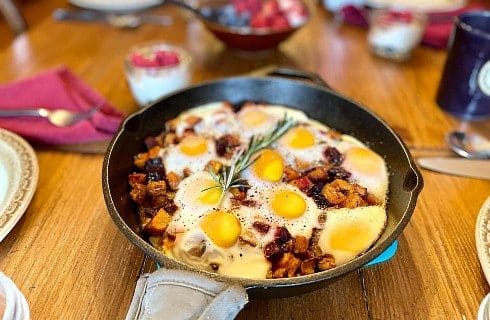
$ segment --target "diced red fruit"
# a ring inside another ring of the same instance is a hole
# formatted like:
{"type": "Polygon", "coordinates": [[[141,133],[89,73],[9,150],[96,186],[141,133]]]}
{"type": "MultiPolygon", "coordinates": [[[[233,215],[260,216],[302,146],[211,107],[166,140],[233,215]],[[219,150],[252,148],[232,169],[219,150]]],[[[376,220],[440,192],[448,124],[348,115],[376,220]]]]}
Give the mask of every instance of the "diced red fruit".
{"type": "Polygon", "coordinates": [[[172,51],[157,51],[155,54],[155,59],[159,65],[160,66],[173,66],[179,64],[179,57],[177,53],[172,51]]]}
{"type": "Polygon", "coordinates": [[[266,16],[276,16],[278,13],[279,15],[280,9],[278,3],[276,0],[268,0],[263,3],[261,13],[262,14],[266,16]]]}
{"type": "Polygon", "coordinates": [[[173,51],[164,50],[160,50],[149,56],[146,56],[142,54],[134,52],[131,56],[131,62],[134,66],[146,68],[144,67],[167,67],[174,66],[180,63],[179,58],[177,53],[173,51]]]}
{"type": "Polygon", "coordinates": [[[250,25],[253,28],[266,28],[270,26],[268,19],[268,17],[260,13],[251,18],[250,25]]]}
{"type": "Polygon", "coordinates": [[[304,177],[291,181],[291,183],[297,187],[299,189],[304,192],[307,192],[313,185],[313,184],[308,177],[304,177]]]}
{"type": "Polygon", "coordinates": [[[158,67],[158,65],[156,61],[155,60],[144,57],[142,54],[137,53],[133,53],[131,57],[131,62],[134,66],[141,67],[158,67]]]}
{"type": "Polygon", "coordinates": [[[273,18],[271,27],[276,30],[280,30],[287,29],[291,26],[290,25],[286,17],[278,15],[273,18]]]}

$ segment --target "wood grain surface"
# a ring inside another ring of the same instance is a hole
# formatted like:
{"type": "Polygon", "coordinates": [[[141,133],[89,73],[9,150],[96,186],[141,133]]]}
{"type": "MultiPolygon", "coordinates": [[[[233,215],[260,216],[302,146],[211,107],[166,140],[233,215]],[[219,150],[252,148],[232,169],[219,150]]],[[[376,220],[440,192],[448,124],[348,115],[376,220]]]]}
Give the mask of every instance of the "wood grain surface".
{"type": "MultiPolygon", "coordinates": [[[[440,110],[434,100],[446,53],[423,47],[417,48],[408,62],[396,63],[372,56],[368,49],[365,30],[338,23],[318,5],[310,3],[313,14],[311,22],[277,50],[255,54],[238,52],[226,48],[189,15],[171,7],[158,8],[153,11],[172,16],[175,22],[169,27],[143,26],[136,30],[122,30],[99,24],[53,22],[49,16],[0,52],[0,83],[10,82],[61,65],[66,65],[120,109],[128,113],[138,109],[125,82],[122,60],[132,46],[145,41],[163,40],[184,46],[193,56],[193,83],[246,72],[272,64],[295,67],[318,73],[336,90],[373,110],[389,123],[418,155],[425,152],[447,153],[443,134],[463,124],[440,110]]],[[[145,256],[120,233],[108,215],[102,196],[101,177],[102,155],[90,155],[37,148],[40,171],[38,189],[25,215],[0,245],[0,269],[14,280],[28,300],[33,319],[122,319],[126,314],[145,256]]],[[[490,182],[449,176],[423,171],[425,186],[412,219],[399,240],[398,254],[391,262],[354,272],[321,290],[301,296],[276,300],[252,300],[240,314],[238,319],[474,319],[480,302],[489,289],[479,265],[475,248],[474,227],[479,208],[490,192],[490,182]]],[[[485,134],[490,134],[487,123],[477,125],[485,134]]],[[[55,1],[39,1],[40,6],[52,7],[55,1]]]]}

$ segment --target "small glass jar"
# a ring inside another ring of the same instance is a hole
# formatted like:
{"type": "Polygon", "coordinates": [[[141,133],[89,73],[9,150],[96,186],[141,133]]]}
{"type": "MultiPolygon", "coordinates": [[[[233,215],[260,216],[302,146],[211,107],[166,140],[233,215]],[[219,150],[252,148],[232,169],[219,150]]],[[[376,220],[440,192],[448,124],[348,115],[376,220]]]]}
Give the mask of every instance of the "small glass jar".
{"type": "Polygon", "coordinates": [[[427,19],[425,15],[408,11],[377,10],[371,13],[370,20],[370,27],[368,35],[368,41],[370,48],[376,55],[398,61],[402,61],[408,59],[413,49],[418,46],[422,38],[425,28],[427,19]]]}
{"type": "Polygon", "coordinates": [[[152,42],[133,47],[125,58],[125,71],[127,80],[133,96],[138,104],[142,106],[152,102],[163,96],[186,86],[191,82],[191,57],[185,50],[179,47],[165,43],[159,42],[152,42]],[[163,54],[171,54],[174,59],[171,64],[166,64],[165,59],[158,59],[163,54]],[[177,56],[177,61],[174,60],[177,56]]]}

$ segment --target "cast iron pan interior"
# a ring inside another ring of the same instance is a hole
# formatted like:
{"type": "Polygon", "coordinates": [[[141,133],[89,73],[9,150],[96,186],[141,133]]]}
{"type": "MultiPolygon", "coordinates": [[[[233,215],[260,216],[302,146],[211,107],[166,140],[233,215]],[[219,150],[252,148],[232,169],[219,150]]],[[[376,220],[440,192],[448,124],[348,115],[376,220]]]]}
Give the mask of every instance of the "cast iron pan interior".
{"type": "Polygon", "coordinates": [[[423,180],[408,150],[396,134],[378,117],[357,104],[322,86],[273,77],[254,78],[250,77],[236,77],[206,83],[188,88],[166,97],[152,105],[129,116],[124,122],[108,148],[103,165],[103,192],[109,212],[116,224],[129,239],[133,243],[165,267],[191,270],[202,273],[222,281],[238,283],[246,287],[251,296],[271,298],[296,295],[323,287],[328,282],[336,279],[362,266],[377,256],[398,237],[412,215],[418,195],[423,187],[423,180]],[[289,106],[305,111],[308,116],[342,132],[353,136],[367,144],[375,151],[385,157],[389,172],[388,224],[380,239],[366,253],[344,265],[333,269],[311,275],[285,279],[275,279],[259,280],[227,277],[196,269],[169,258],[156,250],[140,236],[137,215],[129,197],[128,175],[132,170],[133,155],[144,150],[143,138],[160,133],[164,126],[165,121],[176,116],[184,110],[207,103],[224,100],[237,103],[248,100],[289,106]]]}

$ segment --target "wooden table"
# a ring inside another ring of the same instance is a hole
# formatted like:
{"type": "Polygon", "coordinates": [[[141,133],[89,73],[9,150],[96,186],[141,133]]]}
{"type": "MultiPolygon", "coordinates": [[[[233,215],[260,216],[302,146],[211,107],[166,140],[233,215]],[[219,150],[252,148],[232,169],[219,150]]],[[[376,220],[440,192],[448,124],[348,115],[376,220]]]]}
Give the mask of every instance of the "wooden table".
{"type": "MultiPolygon", "coordinates": [[[[172,27],[143,26],[137,30],[119,30],[104,25],[75,23],[54,23],[49,17],[0,53],[0,82],[7,82],[37,73],[54,66],[65,64],[123,111],[130,112],[137,108],[126,85],[122,63],[124,55],[132,45],[149,40],[164,40],[185,46],[194,57],[194,82],[243,73],[272,63],[296,67],[319,73],[333,88],[369,107],[387,121],[416,153],[445,149],[443,134],[459,125],[458,121],[440,111],[434,100],[446,53],[422,47],[415,50],[412,59],[404,63],[385,61],[370,54],[367,47],[365,30],[338,24],[322,8],[312,5],[314,12],[311,22],[277,50],[267,54],[245,55],[227,49],[190,16],[172,8],[160,8],[156,10],[175,17],[172,27]]],[[[40,177],[37,191],[27,212],[0,246],[0,269],[12,278],[25,294],[29,302],[33,319],[122,319],[125,315],[145,256],[122,235],[109,217],[102,197],[101,182],[102,155],[92,155],[55,151],[38,150],[40,177]]],[[[412,219],[399,239],[399,249],[395,258],[388,263],[354,272],[337,282],[316,292],[293,298],[265,301],[251,301],[239,315],[241,319],[474,319],[480,302],[489,289],[479,265],[475,248],[474,231],[475,219],[482,203],[490,193],[490,182],[449,176],[423,171],[425,186],[412,219]]]]}

